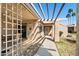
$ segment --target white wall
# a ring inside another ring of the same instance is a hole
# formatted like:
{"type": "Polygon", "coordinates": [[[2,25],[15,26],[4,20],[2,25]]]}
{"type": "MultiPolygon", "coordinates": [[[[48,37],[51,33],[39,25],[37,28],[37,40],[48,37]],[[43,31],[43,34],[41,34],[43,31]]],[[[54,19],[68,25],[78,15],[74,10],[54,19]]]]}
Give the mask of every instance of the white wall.
{"type": "Polygon", "coordinates": [[[55,26],[55,41],[60,41],[59,32],[62,31],[63,33],[62,37],[65,38],[66,37],[68,33],[67,28],[66,26],[58,23],[56,23],[55,26]]]}

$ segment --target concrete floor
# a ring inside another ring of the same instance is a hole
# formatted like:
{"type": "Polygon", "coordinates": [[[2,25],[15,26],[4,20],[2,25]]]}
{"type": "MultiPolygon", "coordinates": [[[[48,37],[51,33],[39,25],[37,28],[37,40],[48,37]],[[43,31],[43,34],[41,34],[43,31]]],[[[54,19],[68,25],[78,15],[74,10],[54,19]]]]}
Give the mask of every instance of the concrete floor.
{"type": "Polygon", "coordinates": [[[59,56],[59,54],[57,48],[55,44],[52,40],[49,40],[48,38],[46,39],[45,40],[35,55],[36,56],[59,56]]]}

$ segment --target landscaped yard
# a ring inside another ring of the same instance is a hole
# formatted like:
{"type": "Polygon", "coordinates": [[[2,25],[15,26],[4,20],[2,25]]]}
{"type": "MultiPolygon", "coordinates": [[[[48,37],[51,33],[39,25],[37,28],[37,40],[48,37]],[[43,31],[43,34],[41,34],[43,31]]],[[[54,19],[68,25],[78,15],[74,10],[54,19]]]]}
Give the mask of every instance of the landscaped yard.
{"type": "Polygon", "coordinates": [[[76,43],[77,42],[70,41],[64,40],[66,39],[61,39],[60,42],[56,42],[57,47],[59,52],[61,56],[74,56],[75,55],[76,43]]]}

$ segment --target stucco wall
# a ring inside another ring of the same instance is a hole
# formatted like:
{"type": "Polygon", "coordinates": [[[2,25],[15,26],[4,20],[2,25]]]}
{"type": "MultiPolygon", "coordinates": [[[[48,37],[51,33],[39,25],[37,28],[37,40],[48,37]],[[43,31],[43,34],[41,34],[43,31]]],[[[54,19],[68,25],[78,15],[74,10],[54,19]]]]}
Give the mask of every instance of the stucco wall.
{"type": "Polygon", "coordinates": [[[27,23],[27,30],[25,31],[27,31],[26,35],[27,33],[27,38],[32,31],[35,25],[35,22],[32,23],[27,23]]]}
{"type": "Polygon", "coordinates": [[[67,31],[67,27],[61,24],[57,23],[55,23],[55,41],[60,41],[59,32],[62,31],[63,32],[62,36],[63,38],[66,37],[68,32],[67,31]]]}
{"type": "Polygon", "coordinates": [[[27,26],[27,35],[29,35],[33,28],[33,23],[28,23],[27,26]]]}

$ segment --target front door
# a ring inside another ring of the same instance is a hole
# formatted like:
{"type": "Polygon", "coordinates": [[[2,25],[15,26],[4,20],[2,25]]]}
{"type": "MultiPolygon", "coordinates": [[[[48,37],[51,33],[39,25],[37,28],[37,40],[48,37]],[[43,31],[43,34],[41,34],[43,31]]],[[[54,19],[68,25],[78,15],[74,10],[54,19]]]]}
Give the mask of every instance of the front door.
{"type": "Polygon", "coordinates": [[[27,38],[26,35],[26,25],[23,25],[22,28],[22,38],[27,38]]]}
{"type": "Polygon", "coordinates": [[[48,35],[49,31],[50,33],[51,27],[52,26],[45,26],[44,29],[44,34],[47,35],[48,35]]]}

